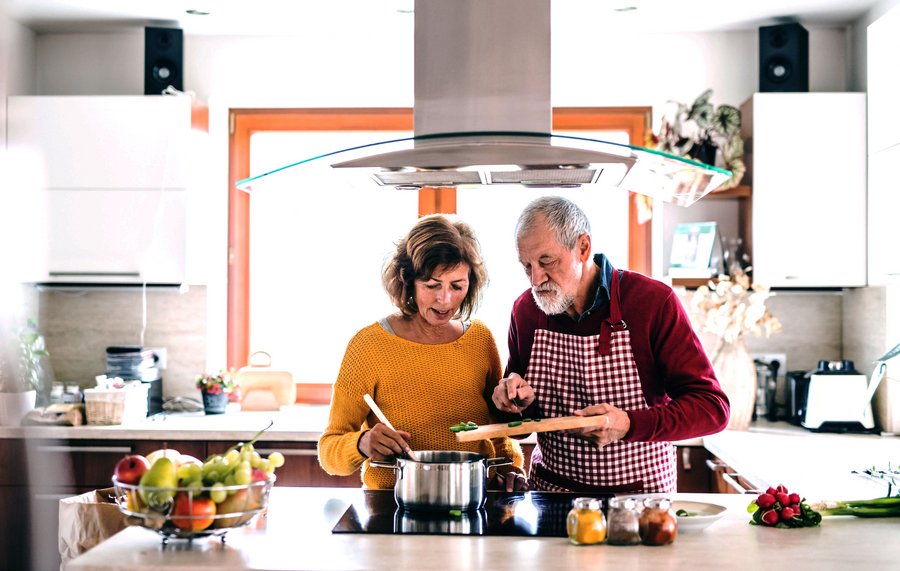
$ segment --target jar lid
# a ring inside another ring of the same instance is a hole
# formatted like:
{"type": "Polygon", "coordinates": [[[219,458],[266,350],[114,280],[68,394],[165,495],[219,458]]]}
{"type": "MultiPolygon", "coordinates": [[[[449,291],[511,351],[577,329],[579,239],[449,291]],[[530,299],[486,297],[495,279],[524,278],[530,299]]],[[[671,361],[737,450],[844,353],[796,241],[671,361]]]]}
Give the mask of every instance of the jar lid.
{"type": "Polygon", "coordinates": [[[645,508],[657,508],[667,510],[671,507],[671,499],[664,497],[648,497],[643,502],[645,508]]]}
{"type": "Polygon", "coordinates": [[[586,509],[597,510],[601,509],[601,502],[598,498],[588,497],[578,497],[580,498],[575,498],[572,502],[573,507],[579,509],[586,509]]]}
{"type": "Polygon", "coordinates": [[[634,509],[637,504],[635,498],[631,497],[613,497],[609,499],[609,507],[613,508],[617,508],[634,509]]]}

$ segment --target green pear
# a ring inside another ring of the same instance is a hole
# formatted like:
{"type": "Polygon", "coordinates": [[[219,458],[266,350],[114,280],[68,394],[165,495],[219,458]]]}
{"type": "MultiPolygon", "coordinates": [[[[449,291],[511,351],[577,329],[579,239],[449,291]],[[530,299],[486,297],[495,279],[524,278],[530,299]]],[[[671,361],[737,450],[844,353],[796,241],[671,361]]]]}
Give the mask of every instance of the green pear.
{"type": "Polygon", "coordinates": [[[175,464],[172,459],[162,456],[155,460],[148,471],[144,473],[139,482],[139,492],[142,500],[153,509],[162,509],[168,506],[173,499],[177,485],[177,472],[175,464]]]}

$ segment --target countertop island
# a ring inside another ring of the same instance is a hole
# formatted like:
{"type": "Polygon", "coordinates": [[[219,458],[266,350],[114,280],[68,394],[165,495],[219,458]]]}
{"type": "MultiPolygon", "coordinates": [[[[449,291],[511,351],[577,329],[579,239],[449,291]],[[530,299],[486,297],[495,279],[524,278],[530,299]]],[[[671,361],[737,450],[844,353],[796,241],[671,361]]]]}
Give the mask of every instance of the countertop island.
{"type": "Polygon", "coordinates": [[[895,568],[900,552],[900,544],[896,540],[900,519],[826,518],[819,527],[783,530],[749,525],[746,507],[751,497],[744,495],[678,494],[676,499],[714,503],[727,507],[724,517],[702,530],[680,531],[674,544],[662,547],[593,545],[576,547],[563,538],[370,534],[332,534],[332,528],[350,504],[360,501],[361,489],[312,488],[274,488],[267,516],[249,527],[229,532],[225,544],[213,537],[193,541],[173,540],[164,546],[156,533],[139,527],[128,528],[63,566],[64,571],[112,571],[237,569],[270,570],[433,569],[484,569],[507,570],[538,569],[753,569],[848,569],[858,565],[871,569],[895,568]]]}

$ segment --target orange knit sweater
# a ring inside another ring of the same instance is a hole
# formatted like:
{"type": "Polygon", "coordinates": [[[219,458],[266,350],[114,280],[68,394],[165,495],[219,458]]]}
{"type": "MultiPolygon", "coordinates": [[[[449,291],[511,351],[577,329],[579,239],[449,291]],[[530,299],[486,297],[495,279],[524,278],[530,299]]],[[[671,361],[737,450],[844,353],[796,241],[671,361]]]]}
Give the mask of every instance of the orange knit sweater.
{"type": "Polygon", "coordinates": [[[490,396],[502,373],[495,341],[489,329],[480,321],[475,320],[461,337],[450,343],[434,345],[421,344],[406,340],[390,333],[377,322],[360,330],[349,342],[333,391],[329,423],[318,443],[319,461],[325,471],[333,475],[349,475],[362,467],[362,483],[373,490],[394,488],[395,470],[369,466],[357,446],[362,433],[379,421],[363,400],[363,394],[370,394],[396,429],[410,432],[412,450],[459,450],[476,452],[488,457],[507,457],[513,460],[515,468],[501,466],[500,472],[514,470],[522,474],[523,457],[519,442],[506,438],[460,443],[449,429],[453,425],[465,420],[488,425],[497,413],[490,396]]]}

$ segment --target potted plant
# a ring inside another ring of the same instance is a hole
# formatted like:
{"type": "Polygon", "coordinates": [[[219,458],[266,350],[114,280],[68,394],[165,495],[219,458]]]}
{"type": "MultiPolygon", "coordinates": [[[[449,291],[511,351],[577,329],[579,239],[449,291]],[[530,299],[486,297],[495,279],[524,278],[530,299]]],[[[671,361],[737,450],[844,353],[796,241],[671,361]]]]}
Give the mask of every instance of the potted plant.
{"type": "Polygon", "coordinates": [[[690,106],[676,102],[670,102],[670,109],[664,114],[659,133],[649,135],[648,145],[658,150],[679,156],[688,157],[699,162],[731,170],[733,174],[731,179],[722,185],[720,189],[733,188],[739,184],[746,170],[743,160],[744,146],[740,133],[741,123],[741,114],[739,109],[730,105],[720,105],[716,107],[710,102],[712,89],[703,92],[690,106]]]}
{"type": "Polygon", "coordinates": [[[221,414],[225,412],[228,403],[232,395],[237,395],[237,386],[234,380],[233,374],[229,371],[220,371],[215,374],[203,374],[198,376],[196,383],[197,388],[201,390],[205,414],[221,414]]]}
{"type": "Polygon", "coordinates": [[[44,339],[33,320],[28,319],[25,326],[16,331],[14,338],[17,342],[7,346],[9,350],[0,353],[0,426],[17,426],[28,412],[35,407],[39,392],[43,397],[46,391],[48,368],[44,364],[44,359],[50,356],[46,349],[44,339]]]}

